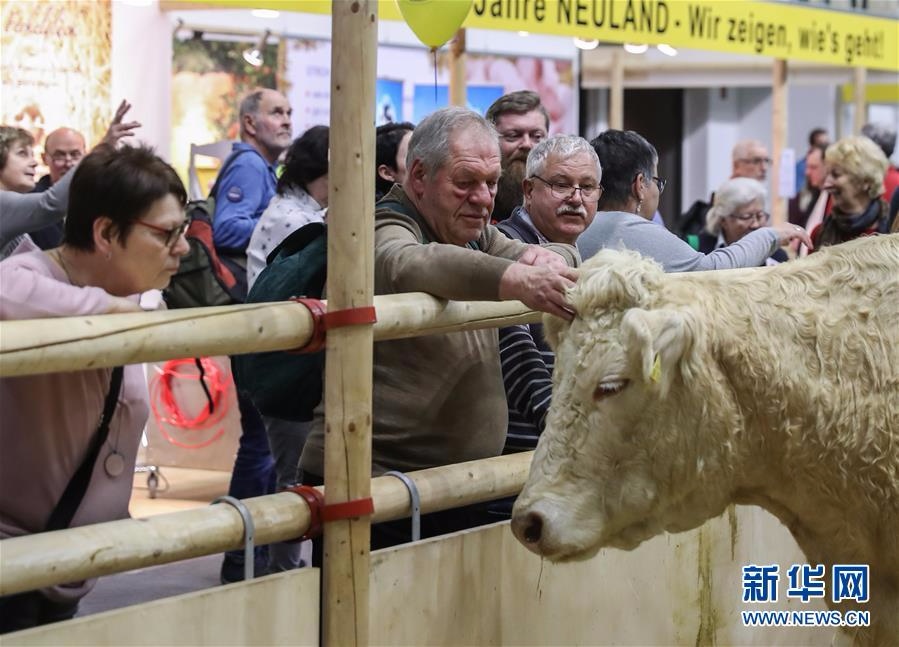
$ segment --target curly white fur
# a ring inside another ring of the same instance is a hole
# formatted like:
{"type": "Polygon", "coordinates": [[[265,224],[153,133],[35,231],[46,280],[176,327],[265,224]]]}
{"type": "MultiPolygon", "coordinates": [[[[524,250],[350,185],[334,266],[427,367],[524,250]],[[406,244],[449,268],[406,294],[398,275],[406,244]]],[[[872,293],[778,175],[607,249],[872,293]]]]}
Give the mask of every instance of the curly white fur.
{"type": "Polygon", "coordinates": [[[543,524],[542,538],[525,544],[552,559],[582,558],[607,545],[629,549],[659,532],[688,530],[721,513],[730,502],[759,504],[777,516],[790,529],[811,564],[862,563],[871,565],[871,628],[853,635],[858,644],[899,644],[899,235],[872,237],[825,249],[803,260],[756,270],[666,276],[657,264],[633,252],[604,250],[585,264],[569,298],[579,316],[571,323],[547,317],[546,336],[557,353],[552,407],[526,486],[515,508],[513,527],[521,539],[531,514],[539,514],[543,524]],[[629,385],[612,395],[609,385],[629,385]]]}

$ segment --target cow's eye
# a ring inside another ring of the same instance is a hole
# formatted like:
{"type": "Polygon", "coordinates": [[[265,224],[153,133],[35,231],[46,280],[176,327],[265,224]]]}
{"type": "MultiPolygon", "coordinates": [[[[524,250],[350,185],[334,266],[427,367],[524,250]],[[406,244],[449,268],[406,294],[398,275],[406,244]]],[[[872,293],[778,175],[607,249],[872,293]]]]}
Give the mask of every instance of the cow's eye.
{"type": "Polygon", "coordinates": [[[598,401],[621,392],[625,388],[629,385],[629,380],[625,379],[620,380],[605,380],[599,383],[594,392],[593,397],[595,401],[598,401]]]}

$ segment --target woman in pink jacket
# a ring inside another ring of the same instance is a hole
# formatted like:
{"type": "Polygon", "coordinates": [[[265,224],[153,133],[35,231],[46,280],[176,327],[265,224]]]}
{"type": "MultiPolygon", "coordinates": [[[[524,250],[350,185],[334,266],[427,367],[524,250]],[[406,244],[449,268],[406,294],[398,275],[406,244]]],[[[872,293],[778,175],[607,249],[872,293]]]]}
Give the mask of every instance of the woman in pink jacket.
{"type": "MultiPolygon", "coordinates": [[[[148,148],[99,146],[81,161],[72,178],[63,246],[43,252],[26,238],[0,266],[0,320],[74,316],[137,311],[140,292],[165,287],[189,248],[184,236],[186,192],[175,171],[148,148]]],[[[4,414],[0,433],[0,538],[12,537],[127,517],[137,448],[148,414],[147,388],[141,365],[0,379],[0,409],[4,414]]],[[[73,617],[80,599],[94,586],[91,580],[0,598],[0,633],[73,617]]]]}

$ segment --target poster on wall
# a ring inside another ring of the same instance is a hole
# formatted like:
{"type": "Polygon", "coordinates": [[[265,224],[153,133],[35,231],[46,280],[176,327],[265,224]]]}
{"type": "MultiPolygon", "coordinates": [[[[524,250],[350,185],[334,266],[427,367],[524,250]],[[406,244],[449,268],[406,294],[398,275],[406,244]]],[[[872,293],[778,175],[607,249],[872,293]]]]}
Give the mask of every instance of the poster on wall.
{"type": "Polygon", "coordinates": [[[244,59],[244,51],[258,46],[249,40],[219,40],[206,38],[196,32],[193,37],[173,40],[173,53],[171,157],[172,164],[182,177],[186,180],[191,144],[205,144],[226,140],[237,140],[239,136],[239,103],[244,96],[255,88],[275,88],[277,83],[276,67],[277,44],[268,44],[262,54],[262,65],[254,66],[244,59]]]}
{"type": "MultiPolygon", "coordinates": [[[[416,124],[433,111],[449,105],[448,86],[444,85],[438,85],[435,91],[434,85],[422,85],[416,84],[414,88],[413,101],[413,120],[416,124]]],[[[467,102],[467,107],[483,116],[493,102],[504,94],[504,86],[481,86],[471,85],[466,88],[467,102]]]]}
{"type": "Polygon", "coordinates": [[[376,79],[375,99],[375,121],[377,127],[389,123],[406,121],[403,105],[403,81],[380,79],[376,79]]]}
{"type": "MultiPolygon", "coordinates": [[[[108,0],[86,2],[74,0],[50,2],[35,2],[27,0],[0,2],[0,51],[0,74],[2,81],[0,108],[0,123],[22,127],[34,135],[36,156],[39,161],[45,136],[59,127],[70,127],[83,133],[89,146],[101,138],[113,113],[109,93],[111,81],[111,8],[108,0]]],[[[38,176],[46,172],[46,167],[38,167],[38,176]]]]}
{"type": "MultiPolygon", "coordinates": [[[[487,108],[494,98],[515,90],[530,89],[537,91],[551,118],[550,133],[577,132],[574,66],[570,59],[552,59],[516,56],[483,55],[469,52],[466,57],[468,100],[473,109],[487,108]]],[[[437,101],[434,100],[435,69],[433,56],[424,48],[382,46],[378,48],[376,99],[376,123],[383,123],[385,117],[377,112],[384,102],[382,89],[389,80],[397,85],[388,102],[397,106],[396,113],[406,120],[417,122],[436,107],[447,105],[446,88],[449,83],[448,55],[440,51],[437,58],[437,101]],[[430,109],[425,105],[430,91],[430,109]]],[[[294,132],[298,135],[314,125],[328,124],[330,117],[330,41],[291,40],[288,46],[284,71],[284,80],[294,113],[294,132]]]]}

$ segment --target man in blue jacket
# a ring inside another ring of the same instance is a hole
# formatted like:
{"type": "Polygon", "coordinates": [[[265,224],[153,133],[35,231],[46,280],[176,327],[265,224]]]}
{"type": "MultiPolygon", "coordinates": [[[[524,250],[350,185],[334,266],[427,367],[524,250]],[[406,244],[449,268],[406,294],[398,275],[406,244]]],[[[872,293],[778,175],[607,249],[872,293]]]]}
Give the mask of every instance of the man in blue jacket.
{"type": "Polygon", "coordinates": [[[256,223],[274,194],[277,180],[274,168],[276,161],[292,141],[291,110],[287,97],[274,90],[263,89],[252,92],[241,101],[239,113],[241,141],[233,145],[233,151],[223,167],[225,171],[218,181],[213,232],[215,248],[226,256],[244,254],[256,223]]]}
{"type": "MultiPolygon", "coordinates": [[[[223,171],[217,181],[213,227],[213,239],[217,252],[228,265],[246,267],[246,250],[255,226],[275,193],[276,185],[275,165],[279,157],[292,142],[291,109],[287,98],[276,90],[260,89],[249,94],[241,102],[239,112],[241,141],[234,144],[232,153],[223,165],[223,171]]],[[[274,463],[269,446],[265,425],[261,415],[248,397],[241,394],[238,383],[238,403],[241,415],[242,432],[228,494],[240,499],[264,495],[274,491],[275,483],[274,463]]],[[[224,584],[243,579],[243,551],[234,551],[226,554],[221,571],[221,578],[224,584]]],[[[267,551],[257,548],[255,574],[263,574],[267,569],[267,551]]]]}

